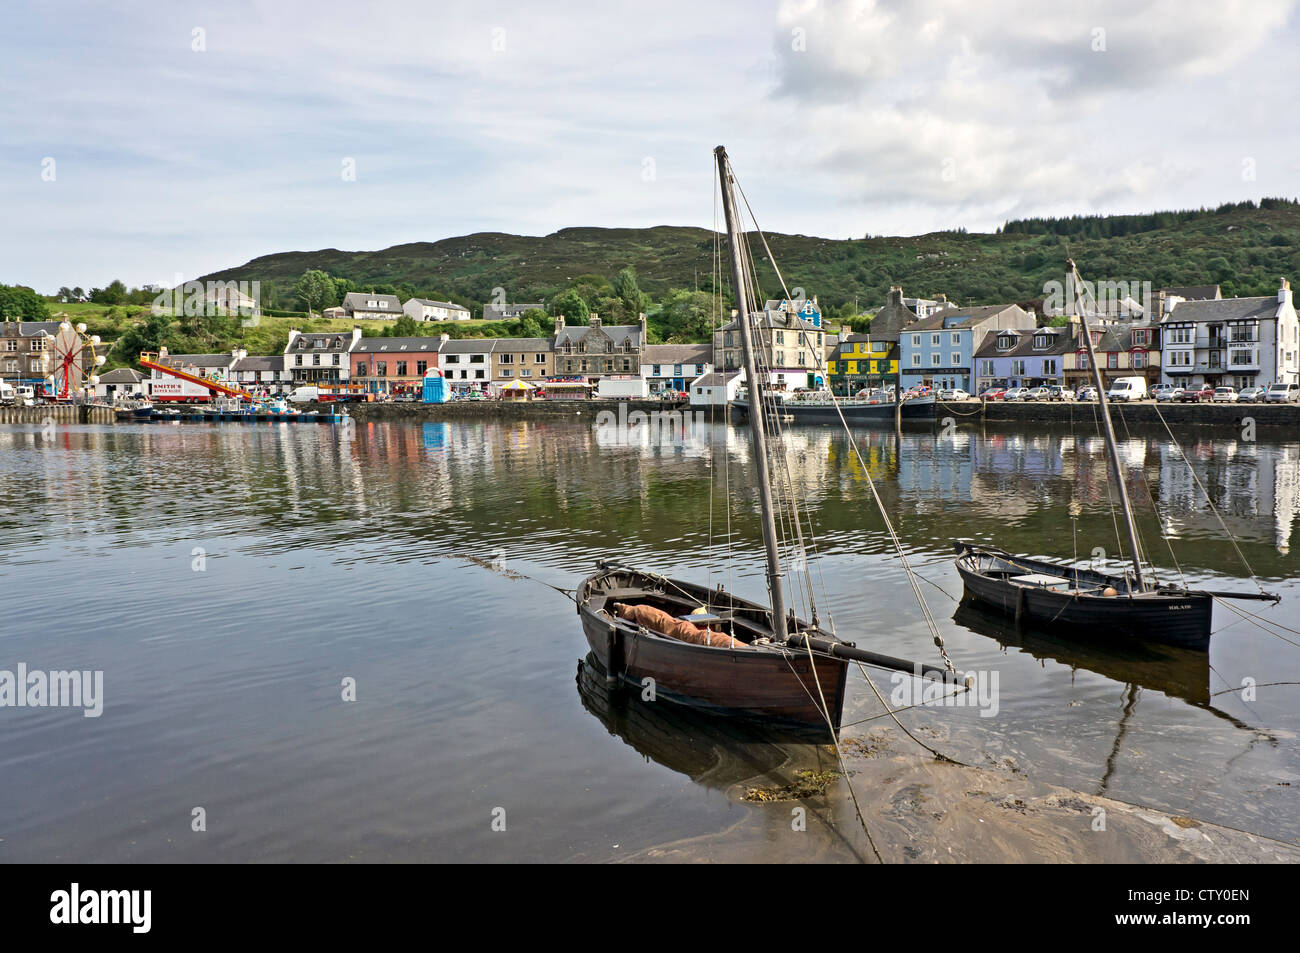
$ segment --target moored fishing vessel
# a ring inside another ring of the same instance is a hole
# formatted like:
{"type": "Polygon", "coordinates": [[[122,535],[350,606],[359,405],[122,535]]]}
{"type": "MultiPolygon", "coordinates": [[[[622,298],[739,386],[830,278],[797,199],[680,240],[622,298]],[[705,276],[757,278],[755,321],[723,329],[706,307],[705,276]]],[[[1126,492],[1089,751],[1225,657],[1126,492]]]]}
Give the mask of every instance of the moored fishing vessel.
{"type": "MultiPolygon", "coordinates": [[[[1146,639],[1198,650],[1209,650],[1214,599],[1254,599],[1278,602],[1280,597],[1260,589],[1259,593],[1213,592],[1158,581],[1150,567],[1143,565],[1143,551],[1117,449],[1114,428],[1086,314],[1081,314],[1080,328],[1099,401],[1099,414],[1108,463],[1108,477],[1118,496],[1128,540],[1131,570],[1119,575],[1078,568],[1066,562],[1014,555],[996,547],[956,541],[957,569],[963,580],[964,596],[1013,615],[1017,621],[1033,621],[1080,634],[1084,638],[1121,636],[1146,639]]],[[[1072,260],[1067,263],[1076,288],[1086,289],[1072,260]]]]}
{"type": "Polygon", "coordinates": [[[590,650],[611,686],[625,682],[666,700],[706,710],[786,722],[827,730],[834,739],[841,724],[849,662],[854,662],[963,684],[945,654],[944,665],[925,665],[860,649],[836,636],[833,625],[824,628],[818,616],[804,547],[811,532],[803,527],[781,435],[781,406],[770,399],[754,343],[754,313],[749,306],[755,284],[752,261],[748,259],[733,190],[735,182],[724,148],[715,149],[745,372],[756,393],[747,411],[759,499],[769,605],[743,599],[717,586],[678,580],[603,560],[577,590],[577,609],[590,650]],[[801,599],[810,612],[801,618],[792,605],[801,599]],[[787,591],[787,575],[805,584],[787,591]],[[786,482],[774,479],[774,467],[786,482]]]}
{"type": "MultiPolygon", "coordinates": [[[[906,420],[934,420],[937,402],[933,394],[904,399],[900,409],[893,400],[856,397],[838,397],[827,392],[818,392],[813,394],[802,394],[789,397],[777,403],[777,412],[788,417],[794,422],[837,423],[842,419],[851,424],[892,424],[898,416],[906,420]]],[[[737,398],[729,402],[731,409],[741,415],[747,415],[749,408],[748,393],[742,391],[737,398]]]]}

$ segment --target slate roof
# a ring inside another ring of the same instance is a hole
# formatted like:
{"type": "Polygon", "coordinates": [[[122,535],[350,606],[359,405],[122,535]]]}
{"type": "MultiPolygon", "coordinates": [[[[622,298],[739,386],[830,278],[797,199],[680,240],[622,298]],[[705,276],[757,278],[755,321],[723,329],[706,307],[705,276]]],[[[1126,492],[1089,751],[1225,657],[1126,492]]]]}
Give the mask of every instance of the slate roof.
{"type": "Polygon", "coordinates": [[[939,311],[923,319],[916,320],[902,330],[909,332],[940,330],[968,327],[1013,309],[1019,309],[1015,304],[1001,304],[963,308],[951,307],[939,311]]]}
{"type": "Polygon", "coordinates": [[[712,362],[712,346],[708,344],[652,344],[645,347],[642,354],[642,364],[706,364],[712,362]]]}
{"type": "Polygon", "coordinates": [[[1276,296],[1181,301],[1163,318],[1164,323],[1199,322],[1211,322],[1270,318],[1276,315],[1279,304],[1276,296]]]}
{"type": "Polygon", "coordinates": [[[976,353],[976,357],[983,358],[1045,356],[1061,355],[1075,350],[1079,339],[1068,326],[1058,328],[1016,329],[1004,329],[990,333],[976,353]],[[998,338],[1008,334],[1015,335],[1018,339],[1015,347],[1008,349],[999,349],[997,345],[998,338]],[[1051,333],[1051,340],[1047,348],[1034,347],[1034,339],[1044,333],[1051,333]]]}
{"type": "Polygon", "coordinates": [[[377,337],[362,337],[356,344],[351,353],[438,353],[443,342],[436,336],[409,337],[377,337]]]}
{"type": "Polygon", "coordinates": [[[564,345],[570,343],[576,345],[589,333],[597,330],[602,331],[611,338],[616,347],[620,347],[625,343],[629,343],[635,347],[641,345],[641,325],[601,325],[597,328],[585,324],[561,328],[555,339],[555,346],[557,350],[564,345]]]}
{"type": "Polygon", "coordinates": [[[397,295],[359,292],[352,292],[345,295],[342,305],[347,311],[364,310],[362,311],[379,310],[398,314],[403,310],[400,300],[397,295]],[[372,300],[378,302],[388,302],[388,308],[372,307],[367,303],[372,300]]]}

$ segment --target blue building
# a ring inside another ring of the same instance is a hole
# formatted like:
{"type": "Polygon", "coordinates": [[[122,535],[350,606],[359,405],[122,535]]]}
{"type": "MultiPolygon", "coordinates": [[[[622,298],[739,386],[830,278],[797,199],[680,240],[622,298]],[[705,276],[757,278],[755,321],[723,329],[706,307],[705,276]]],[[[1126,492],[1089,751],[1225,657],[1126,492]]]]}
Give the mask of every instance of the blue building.
{"type": "Polygon", "coordinates": [[[1005,329],[988,336],[976,355],[975,394],[991,386],[1009,387],[1032,387],[1042,385],[1064,385],[1065,355],[1076,350],[1075,335],[1070,327],[1045,327],[1026,331],[1005,329]]]}
{"type": "Polygon", "coordinates": [[[899,374],[903,389],[922,383],[937,389],[958,388],[971,392],[975,391],[974,357],[989,335],[1003,329],[1031,331],[1036,324],[1034,314],[1013,304],[961,308],[949,307],[908,325],[900,335],[899,374]]]}

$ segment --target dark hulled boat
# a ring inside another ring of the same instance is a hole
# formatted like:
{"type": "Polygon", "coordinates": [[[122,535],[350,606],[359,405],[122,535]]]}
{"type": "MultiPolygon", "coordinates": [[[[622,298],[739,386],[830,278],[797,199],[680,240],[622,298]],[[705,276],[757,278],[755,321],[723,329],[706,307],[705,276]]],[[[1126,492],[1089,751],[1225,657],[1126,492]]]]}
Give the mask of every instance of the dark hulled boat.
{"type": "MultiPolygon", "coordinates": [[[[1033,621],[1088,638],[1126,636],[1205,651],[1209,650],[1214,598],[1279,600],[1270,593],[1207,592],[1157,582],[1143,565],[1141,544],[1119,458],[1106,393],[1087,320],[1081,319],[1080,326],[1099,403],[1099,414],[1108,459],[1110,481],[1117,492],[1127,532],[1132,571],[1118,576],[1072,567],[1067,563],[1016,556],[999,549],[958,541],[956,566],[964,584],[964,596],[1013,615],[1017,621],[1033,621]]],[[[1086,289],[1073,260],[1067,262],[1076,288],[1086,289]]]]}
{"type": "Polygon", "coordinates": [[[1136,587],[1130,575],[1111,575],[1046,560],[1034,559],[966,542],[956,542],[957,568],[963,581],[966,596],[1023,621],[1093,635],[1122,635],[1140,639],[1152,637],[1163,643],[1202,650],[1209,646],[1214,595],[1172,586],[1136,587]]]}

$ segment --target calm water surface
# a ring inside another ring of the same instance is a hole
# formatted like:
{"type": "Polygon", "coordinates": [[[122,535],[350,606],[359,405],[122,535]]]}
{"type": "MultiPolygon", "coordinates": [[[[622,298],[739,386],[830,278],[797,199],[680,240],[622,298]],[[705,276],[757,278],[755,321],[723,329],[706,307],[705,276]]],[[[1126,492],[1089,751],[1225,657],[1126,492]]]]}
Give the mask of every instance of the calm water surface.
{"type": "MultiPolygon", "coordinates": [[[[374,423],[357,425],[349,440],[330,427],[181,424],[64,427],[47,437],[36,427],[0,426],[0,668],[103,670],[104,715],[85,719],[77,710],[0,708],[0,861],[598,860],[735,825],[752,809],[726,790],[784,757],[694,722],[647,724],[614,709],[597,688],[574,679],[586,648],[571,602],[536,582],[483,567],[486,561],[570,589],[605,555],[690,578],[706,576],[761,598],[756,496],[745,434],[719,426],[684,444],[654,445],[637,435],[599,433],[579,418],[509,423],[374,423]],[[733,499],[730,548],[722,492],[729,481],[733,499]],[[191,832],[193,808],[206,811],[207,832],[191,832]],[[506,832],[491,830],[492,808],[505,808],[506,832]],[[342,681],[355,678],[356,701],[342,701],[342,681]]],[[[950,558],[953,537],[989,538],[1012,550],[1064,557],[1115,547],[1102,444],[1094,434],[960,428],[854,436],[916,566],[958,668],[998,671],[1001,706],[993,719],[969,709],[922,710],[904,716],[964,762],[1013,765],[1038,779],[1298,841],[1300,687],[1262,686],[1252,702],[1231,691],[1243,681],[1300,682],[1300,649],[1219,607],[1210,654],[1088,652],[956,607],[961,588],[950,558]]],[[[1253,583],[1190,474],[1205,486],[1261,584],[1284,595],[1281,606],[1239,605],[1300,630],[1300,592],[1290,548],[1300,506],[1300,443],[1185,436],[1186,459],[1156,435],[1122,433],[1122,451],[1150,555],[1169,576],[1251,591],[1253,583]]],[[[791,473],[810,503],[829,612],[840,635],[892,655],[935,657],[848,440],[828,428],[795,432],[791,473]]],[[[845,723],[875,715],[879,704],[855,674],[845,723]]]]}

